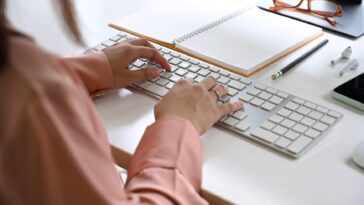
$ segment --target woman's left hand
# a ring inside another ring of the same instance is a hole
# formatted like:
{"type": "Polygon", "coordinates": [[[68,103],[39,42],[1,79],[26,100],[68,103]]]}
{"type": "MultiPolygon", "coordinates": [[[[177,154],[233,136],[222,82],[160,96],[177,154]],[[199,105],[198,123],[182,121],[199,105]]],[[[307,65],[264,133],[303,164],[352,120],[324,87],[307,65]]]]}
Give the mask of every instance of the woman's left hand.
{"type": "Polygon", "coordinates": [[[115,45],[107,49],[103,50],[109,61],[112,71],[114,79],[115,86],[119,88],[121,87],[125,87],[134,83],[147,81],[155,78],[160,75],[160,70],[153,68],[146,68],[134,71],[128,69],[130,64],[139,58],[143,58],[157,63],[170,72],[170,66],[167,60],[159,53],[157,49],[152,46],[149,42],[143,39],[132,39],[115,45]]]}

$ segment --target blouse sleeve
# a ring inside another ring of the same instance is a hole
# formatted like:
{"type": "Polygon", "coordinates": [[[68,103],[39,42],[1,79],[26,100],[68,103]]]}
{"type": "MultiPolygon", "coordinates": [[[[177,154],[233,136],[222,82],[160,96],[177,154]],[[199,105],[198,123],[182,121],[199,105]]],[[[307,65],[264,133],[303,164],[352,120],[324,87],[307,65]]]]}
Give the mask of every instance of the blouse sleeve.
{"type": "Polygon", "coordinates": [[[96,96],[101,94],[106,91],[115,88],[113,76],[109,61],[106,56],[103,52],[99,51],[100,52],[94,52],[86,54],[65,57],[60,60],[70,69],[74,70],[86,88],[88,92],[91,96],[96,96]]]}

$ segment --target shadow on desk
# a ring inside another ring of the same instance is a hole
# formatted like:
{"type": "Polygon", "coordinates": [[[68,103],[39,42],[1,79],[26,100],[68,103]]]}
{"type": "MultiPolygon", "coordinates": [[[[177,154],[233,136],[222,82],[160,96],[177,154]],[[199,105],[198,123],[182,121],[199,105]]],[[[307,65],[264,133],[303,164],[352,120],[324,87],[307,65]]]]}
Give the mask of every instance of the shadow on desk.
{"type": "Polygon", "coordinates": [[[351,168],[361,174],[364,174],[364,169],[362,169],[356,165],[352,158],[348,158],[346,161],[346,164],[351,168]]]}

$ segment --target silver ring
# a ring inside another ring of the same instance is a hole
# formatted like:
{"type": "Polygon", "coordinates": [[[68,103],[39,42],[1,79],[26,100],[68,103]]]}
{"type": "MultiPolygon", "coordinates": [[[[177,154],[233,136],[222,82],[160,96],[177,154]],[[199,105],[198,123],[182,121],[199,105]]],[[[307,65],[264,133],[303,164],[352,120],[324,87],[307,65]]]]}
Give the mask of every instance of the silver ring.
{"type": "Polygon", "coordinates": [[[220,93],[215,89],[210,90],[212,91],[216,94],[217,98],[217,102],[220,98],[220,93]]]}

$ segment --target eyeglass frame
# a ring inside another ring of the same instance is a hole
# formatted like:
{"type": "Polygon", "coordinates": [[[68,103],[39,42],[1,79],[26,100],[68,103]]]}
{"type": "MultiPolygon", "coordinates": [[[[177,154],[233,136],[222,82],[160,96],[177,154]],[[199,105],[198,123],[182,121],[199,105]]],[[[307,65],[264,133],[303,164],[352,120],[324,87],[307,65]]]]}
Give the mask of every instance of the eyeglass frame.
{"type": "Polygon", "coordinates": [[[306,0],[307,2],[307,9],[301,8],[300,7],[305,0],[300,0],[300,1],[296,6],[288,4],[289,3],[283,1],[282,3],[285,3],[290,6],[285,6],[279,5],[275,2],[282,0],[273,0],[273,2],[274,6],[269,8],[269,10],[276,11],[283,9],[293,9],[299,12],[307,14],[312,14],[317,15],[322,17],[332,25],[334,26],[336,25],[336,21],[329,18],[337,17],[341,17],[343,12],[342,9],[342,7],[337,3],[332,1],[326,0],[319,0],[321,1],[325,1],[333,4],[336,5],[336,10],[334,14],[325,14],[324,11],[320,12],[318,12],[314,10],[311,9],[311,2],[315,0],[306,0]]]}

